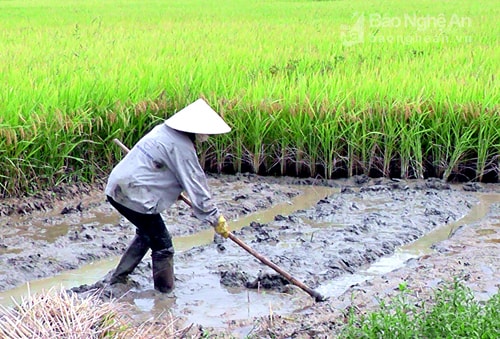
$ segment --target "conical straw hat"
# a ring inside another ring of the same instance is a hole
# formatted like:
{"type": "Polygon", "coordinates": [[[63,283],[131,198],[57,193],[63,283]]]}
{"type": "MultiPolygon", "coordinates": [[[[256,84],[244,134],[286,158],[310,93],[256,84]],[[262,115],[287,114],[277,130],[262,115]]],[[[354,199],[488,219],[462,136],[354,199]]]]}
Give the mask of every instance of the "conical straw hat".
{"type": "Polygon", "coordinates": [[[181,110],[165,121],[166,125],[176,130],[198,134],[217,134],[228,133],[231,129],[219,115],[202,99],[199,99],[181,110]]]}

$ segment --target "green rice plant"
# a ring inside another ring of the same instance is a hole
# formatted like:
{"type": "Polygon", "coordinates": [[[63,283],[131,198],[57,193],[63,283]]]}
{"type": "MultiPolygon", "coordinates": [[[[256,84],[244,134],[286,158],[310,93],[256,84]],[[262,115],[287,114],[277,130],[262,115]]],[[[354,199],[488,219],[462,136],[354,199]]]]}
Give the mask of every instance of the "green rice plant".
{"type": "Polygon", "coordinates": [[[338,112],[324,113],[322,117],[317,120],[322,122],[315,125],[315,132],[312,134],[317,138],[316,149],[318,158],[321,162],[323,167],[323,177],[328,179],[332,178],[332,175],[336,169],[337,163],[344,152],[345,146],[345,134],[347,133],[347,129],[341,129],[341,122],[343,114],[341,112],[337,111],[338,112]]]}
{"type": "Polygon", "coordinates": [[[411,112],[409,107],[401,126],[400,154],[401,162],[401,178],[407,178],[414,177],[420,179],[424,179],[424,141],[429,130],[426,126],[426,122],[428,117],[428,112],[423,112],[419,109],[411,112]]]}
{"type": "Polygon", "coordinates": [[[232,113],[232,121],[237,125],[236,145],[238,148],[243,150],[242,158],[244,162],[250,165],[251,169],[254,173],[258,173],[262,165],[266,163],[266,159],[270,145],[268,141],[268,136],[271,132],[276,121],[272,112],[269,113],[251,109],[232,113]]]}
{"type": "Polygon", "coordinates": [[[476,170],[477,180],[482,181],[487,169],[494,167],[493,163],[500,155],[500,113],[481,112],[471,123],[478,132],[477,139],[477,143],[474,148],[477,149],[477,153],[476,170]]]}
{"type": "Polygon", "coordinates": [[[312,101],[308,98],[304,99],[308,104],[308,110],[311,120],[303,119],[304,126],[301,127],[306,157],[305,164],[308,164],[310,176],[320,175],[328,179],[332,178],[333,174],[345,153],[346,145],[345,135],[350,126],[343,125],[343,122],[345,113],[342,107],[345,102],[339,102],[335,106],[327,104],[319,98],[312,101]],[[322,172],[317,171],[317,165],[320,165],[322,172]]]}
{"type": "MultiPolygon", "coordinates": [[[[350,178],[353,174],[354,165],[356,154],[363,154],[363,150],[367,150],[366,141],[366,137],[367,135],[364,130],[367,125],[357,116],[358,114],[346,114],[340,122],[342,130],[346,130],[350,132],[345,134],[345,140],[347,149],[345,155],[339,155],[340,160],[343,157],[346,164],[348,175],[350,178]]],[[[363,169],[369,167],[369,165],[364,163],[365,158],[361,155],[359,158],[364,160],[359,160],[363,169]]],[[[367,158],[371,160],[371,157],[367,158]]]]}
{"type": "Polygon", "coordinates": [[[222,172],[224,165],[226,165],[227,158],[231,158],[233,166],[238,162],[234,158],[234,153],[233,144],[234,140],[232,135],[228,134],[219,135],[213,136],[206,142],[199,145],[198,144],[200,156],[200,162],[205,169],[207,164],[209,168],[215,168],[218,173],[222,172]]]}
{"type": "Polygon", "coordinates": [[[347,160],[348,176],[351,177],[354,173],[369,175],[370,171],[381,158],[381,151],[383,134],[380,127],[381,121],[375,113],[370,109],[351,112],[344,117],[342,129],[345,131],[345,136],[347,144],[347,160]]]}
{"type": "Polygon", "coordinates": [[[404,120],[401,117],[401,113],[396,110],[391,109],[387,111],[382,113],[381,127],[381,131],[383,139],[381,144],[383,148],[383,164],[382,173],[384,177],[390,177],[390,171],[393,160],[399,156],[398,151],[401,147],[400,144],[402,129],[403,127],[401,126],[404,120]]]}
{"type": "MultiPolygon", "coordinates": [[[[316,170],[318,162],[319,152],[318,154],[319,147],[323,141],[318,136],[317,131],[323,129],[329,124],[325,114],[321,117],[321,105],[311,100],[308,96],[304,96],[304,98],[297,99],[307,105],[301,109],[308,113],[311,118],[310,123],[302,127],[303,129],[302,138],[301,142],[303,143],[304,152],[299,155],[300,159],[300,164],[296,162],[296,171],[300,168],[299,176],[308,176],[312,177],[316,175],[316,170]]],[[[298,104],[297,107],[301,107],[298,104]]]]}
{"type": "Polygon", "coordinates": [[[429,155],[429,158],[432,163],[431,165],[434,169],[437,177],[442,177],[443,174],[446,167],[446,159],[448,158],[451,151],[452,144],[451,135],[449,129],[449,124],[446,124],[446,120],[447,113],[438,111],[431,107],[429,123],[429,131],[427,143],[428,145],[425,153],[429,155]]]}
{"type": "MultiPolygon", "coordinates": [[[[495,144],[493,149],[497,151],[494,151],[495,154],[492,160],[492,162],[494,162],[496,157],[497,162],[496,169],[496,173],[497,177],[500,177],[500,141],[495,144]]],[[[497,124],[496,133],[498,136],[500,133],[500,126],[498,125],[497,124]]]]}
{"type": "Polygon", "coordinates": [[[280,115],[275,117],[276,121],[273,132],[273,135],[269,138],[272,140],[271,149],[271,156],[274,160],[270,166],[271,169],[277,166],[279,167],[278,173],[284,176],[287,172],[287,166],[292,162],[293,156],[292,145],[294,145],[295,140],[291,137],[290,120],[294,118],[287,112],[281,111],[280,115]]]}
{"type": "Polygon", "coordinates": [[[448,179],[452,172],[457,170],[457,166],[461,163],[472,159],[471,153],[477,140],[475,138],[477,132],[475,126],[469,124],[470,116],[460,112],[455,112],[450,104],[447,110],[441,111],[434,110],[430,114],[428,143],[429,141],[429,152],[434,162],[433,165],[437,172],[437,176],[448,179]]]}
{"type": "Polygon", "coordinates": [[[448,180],[452,172],[457,169],[457,166],[461,163],[465,163],[472,158],[471,152],[476,141],[475,136],[477,133],[473,125],[469,127],[467,121],[468,119],[461,114],[455,114],[453,115],[449,115],[451,119],[447,121],[450,125],[451,143],[448,144],[450,151],[449,156],[447,159],[446,169],[443,174],[443,179],[448,180]]]}
{"type": "Polygon", "coordinates": [[[232,167],[234,171],[241,173],[242,169],[244,150],[243,138],[236,136],[242,123],[238,121],[239,114],[227,114],[228,111],[238,110],[241,109],[239,100],[235,99],[230,99],[221,98],[217,100],[220,114],[228,123],[232,129],[232,133],[214,136],[209,139],[209,148],[211,153],[207,154],[207,159],[215,159],[216,164],[211,166],[211,167],[216,169],[219,173],[223,171],[225,167],[232,167]]]}
{"type": "Polygon", "coordinates": [[[308,138],[316,133],[313,128],[315,119],[313,113],[308,110],[296,112],[290,115],[288,122],[290,137],[293,141],[292,152],[292,157],[295,164],[295,175],[301,175],[303,168],[311,165],[307,162],[308,146],[308,138]]]}

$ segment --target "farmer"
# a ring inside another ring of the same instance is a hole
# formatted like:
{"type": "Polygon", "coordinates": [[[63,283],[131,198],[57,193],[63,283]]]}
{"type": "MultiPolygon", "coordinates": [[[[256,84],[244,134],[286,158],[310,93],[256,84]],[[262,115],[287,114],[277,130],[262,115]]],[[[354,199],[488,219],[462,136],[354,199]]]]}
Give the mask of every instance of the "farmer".
{"type": "Polygon", "coordinates": [[[137,266],[151,247],[152,253],[152,265],[154,288],[162,293],[170,292],[174,287],[174,250],[171,236],[166,227],[160,213],[171,206],[178,198],[182,191],[186,192],[192,203],[194,214],[200,220],[207,221],[215,228],[215,232],[227,239],[229,233],[226,221],[211,199],[205,175],[200,165],[195,148],[195,141],[202,142],[207,140],[209,135],[227,133],[231,130],[224,121],[203,99],[199,99],[178,112],[161,124],[156,126],[139,141],[111,172],[105,190],[108,201],[122,215],[136,226],[136,234],[111,276],[109,283],[113,284],[125,281],[127,277],[137,266]]]}

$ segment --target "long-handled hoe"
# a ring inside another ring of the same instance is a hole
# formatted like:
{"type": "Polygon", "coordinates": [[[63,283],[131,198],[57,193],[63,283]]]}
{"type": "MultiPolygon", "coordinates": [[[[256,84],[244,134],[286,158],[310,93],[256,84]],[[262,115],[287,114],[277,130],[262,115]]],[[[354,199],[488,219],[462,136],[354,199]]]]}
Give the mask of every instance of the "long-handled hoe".
{"type": "MultiPolygon", "coordinates": [[[[280,274],[286,279],[293,284],[297,286],[306,292],[318,302],[325,301],[328,299],[302,282],[293,277],[293,276],[272,262],[268,259],[257,252],[233,234],[234,233],[229,232],[228,238],[230,239],[249,253],[266,265],[270,267],[274,270],[280,274]]],[[[112,140],[124,151],[128,154],[129,149],[118,139],[112,140]]],[[[188,206],[192,207],[191,201],[181,193],[179,199],[186,203],[188,206]]]]}

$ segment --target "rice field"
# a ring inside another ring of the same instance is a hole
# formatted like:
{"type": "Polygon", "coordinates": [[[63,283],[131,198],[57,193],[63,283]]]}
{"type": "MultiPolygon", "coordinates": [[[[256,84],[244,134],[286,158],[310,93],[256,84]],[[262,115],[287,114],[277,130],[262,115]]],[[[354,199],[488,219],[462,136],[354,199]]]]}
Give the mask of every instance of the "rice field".
{"type": "Polygon", "coordinates": [[[464,0],[435,2],[430,0],[403,1],[262,1],[222,0],[215,2],[199,0],[178,1],[70,0],[13,0],[0,2],[0,197],[28,193],[64,182],[91,181],[106,174],[121,156],[120,151],[109,141],[117,137],[130,146],[153,126],[199,97],[205,98],[233,127],[232,133],[214,138],[200,148],[200,158],[207,171],[249,171],[261,174],[307,176],[333,178],[362,174],[403,178],[439,177],[448,180],[499,182],[500,150],[499,28],[497,21],[500,11],[495,0],[486,0],[479,3],[464,0]]]}

